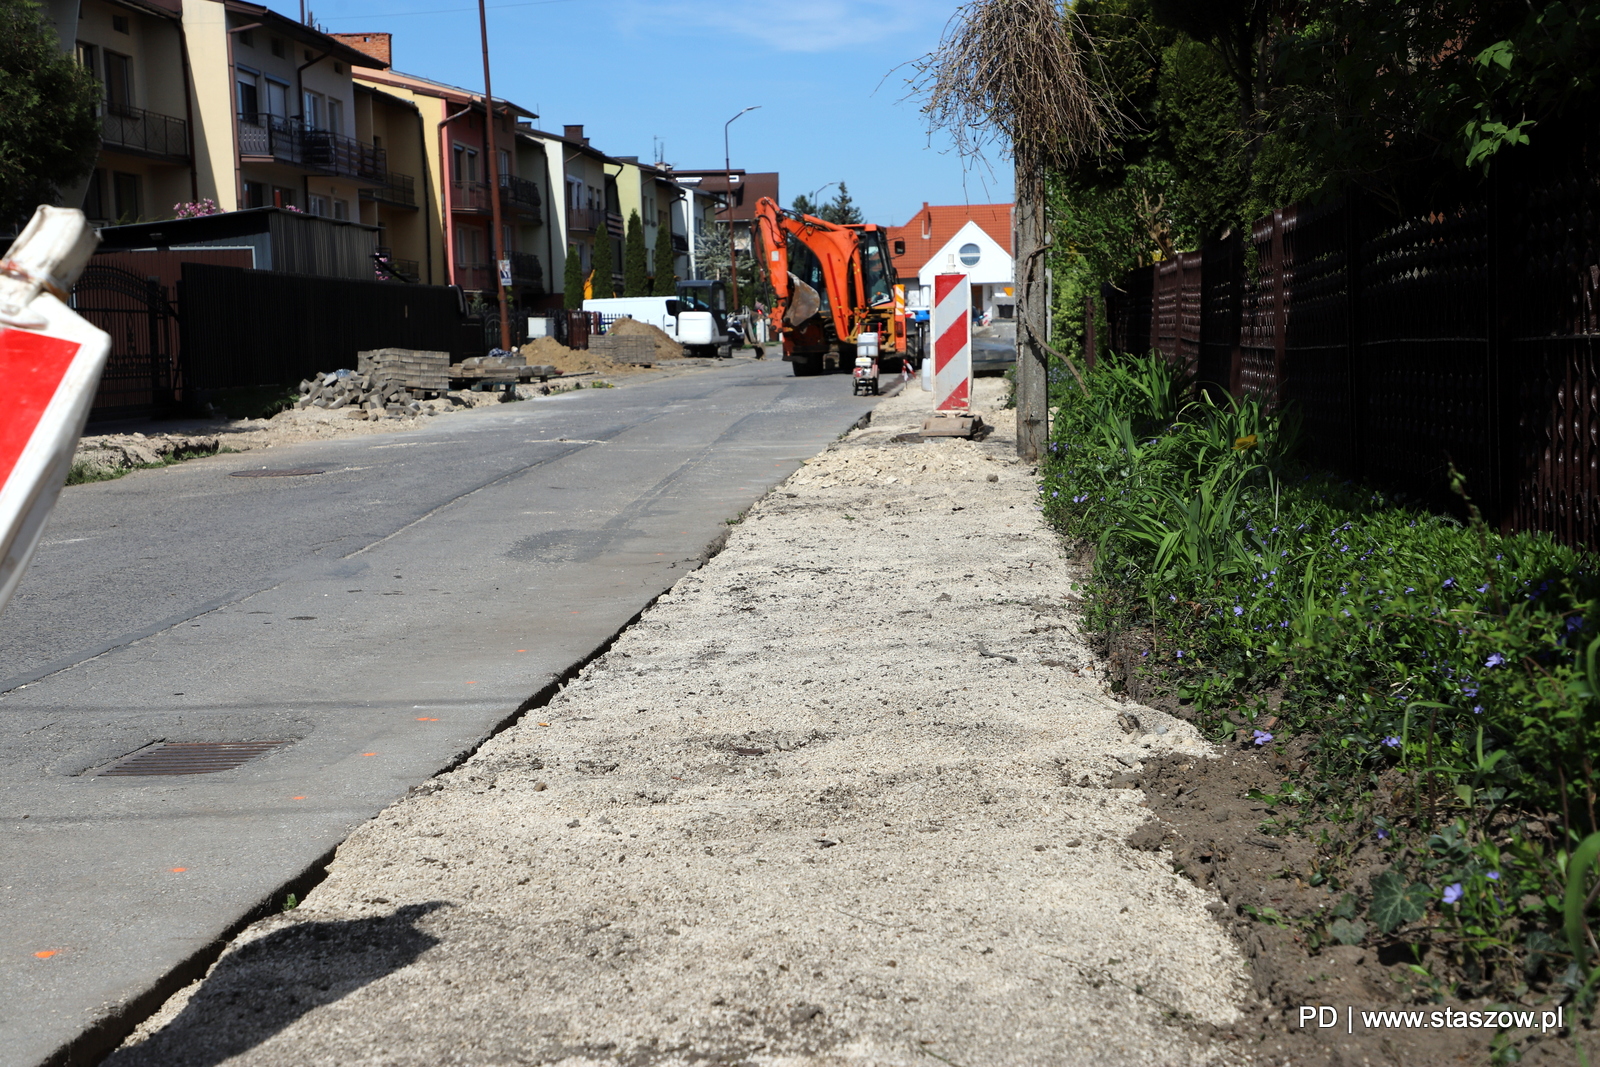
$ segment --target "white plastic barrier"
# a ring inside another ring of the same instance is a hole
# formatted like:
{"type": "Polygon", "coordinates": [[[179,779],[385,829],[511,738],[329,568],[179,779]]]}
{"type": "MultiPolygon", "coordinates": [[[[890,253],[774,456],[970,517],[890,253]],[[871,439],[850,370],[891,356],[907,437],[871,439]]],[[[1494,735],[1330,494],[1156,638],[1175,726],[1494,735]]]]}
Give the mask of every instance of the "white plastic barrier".
{"type": "Polygon", "coordinates": [[[0,263],[0,381],[5,382],[4,414],[0,416],[0,611],[6,605],[36,547],[46,519],[64,483],[108,355],[110,338],[67,307],[68,292],[99,241],[81,211],[41,206],[0,263]]]}
{"type": "Polygon", "coordinates": [[[939,411],[965,411],[970,409],[971,353],[971,321],[970,288],[965,274],[939,274],[934,277],[935,300],[932,315],[935,409],[939,411]]]}

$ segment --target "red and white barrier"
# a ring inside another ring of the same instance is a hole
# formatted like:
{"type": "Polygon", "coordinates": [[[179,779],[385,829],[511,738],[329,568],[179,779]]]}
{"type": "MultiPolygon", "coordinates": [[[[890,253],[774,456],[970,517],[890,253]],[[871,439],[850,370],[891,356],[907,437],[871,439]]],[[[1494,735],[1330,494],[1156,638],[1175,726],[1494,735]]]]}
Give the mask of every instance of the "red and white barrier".
{"type": "Polygon", "coordinates": [[[0,610],[6,605],[36,547],[46,519],[64,483],[107,358],[111,338],[74,313],[64,301],[99,240],[80,211],[41,207],[0,262],[0,380],[7,387],[0,416],[0,610]]]}
{"type": "Polygon", "coordinates": [[[971,353],[971,321],[970,288],[965,274],[939,274],[934,277],[934,305],[932,312],[935,408],[939,411],[966,411],[970,409],[971,353]]]}

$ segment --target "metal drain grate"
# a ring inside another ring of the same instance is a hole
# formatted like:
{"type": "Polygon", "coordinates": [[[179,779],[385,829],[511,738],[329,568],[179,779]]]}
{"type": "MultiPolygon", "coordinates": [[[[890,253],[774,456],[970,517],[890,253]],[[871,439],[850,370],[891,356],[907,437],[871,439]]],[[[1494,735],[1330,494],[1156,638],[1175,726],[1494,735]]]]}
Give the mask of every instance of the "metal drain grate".
{"type": "Polygon", "coordinates": [[[319,475],[326,473],[324,469],[310,468],[275,469],[263,468],[259,469],[250,469],[231,472],[230,477],[293,477],[319,475]]]}
{"type": "Polygon", "coordinates": [[[254,742],[208,742],[166,743],[138,752],[102,772],[100,776],[167,776],[215,773],[235,768],[282,745],[283,741],[258,741],[254,742]]]}

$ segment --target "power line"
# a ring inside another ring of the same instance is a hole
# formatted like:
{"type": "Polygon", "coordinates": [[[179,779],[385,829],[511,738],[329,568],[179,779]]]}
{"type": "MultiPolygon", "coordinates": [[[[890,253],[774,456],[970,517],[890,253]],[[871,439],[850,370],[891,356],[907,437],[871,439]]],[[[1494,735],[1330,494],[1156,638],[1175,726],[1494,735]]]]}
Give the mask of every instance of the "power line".
{"type": "MultiPolygon", "coordinates": [[[[466,12],[470,11],[475,12],[477,8],[459,8],[424,11],[401,12],[382,14],[365,14],[357,16],[336,16],[323,21],[345,21],[382,19],[389,18],[466,12]]],[[[580,2],[577,0],[523,0],[523,2],[507,4],[489,5],[490,10],[580,2]]]]}

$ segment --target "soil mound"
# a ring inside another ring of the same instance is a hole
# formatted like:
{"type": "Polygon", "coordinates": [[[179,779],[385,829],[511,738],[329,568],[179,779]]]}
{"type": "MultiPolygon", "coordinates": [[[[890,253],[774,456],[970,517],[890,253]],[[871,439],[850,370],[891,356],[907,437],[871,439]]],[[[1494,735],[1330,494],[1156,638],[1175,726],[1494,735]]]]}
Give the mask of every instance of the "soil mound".
{"type": "Polygon", "coordinates": [[[598,353],[585,350],[570,349],[551,337],[541,337],[522,345],[518,352],[532,365],[554,365],[560,374],[572,374],[590,372],[605,376],[617,376],[638,373],[646,369],[640,366],[615,362],[598,353]]]}
{"type": "Polygon", "coordinates": [[[615,321],[609,328],[609,334],[617,336],[645,336],[650,338],[654,345],[656,362],[683,358],[683,347],[661,329],[653,325],[629,318],[623,318],[615,321]]]}

